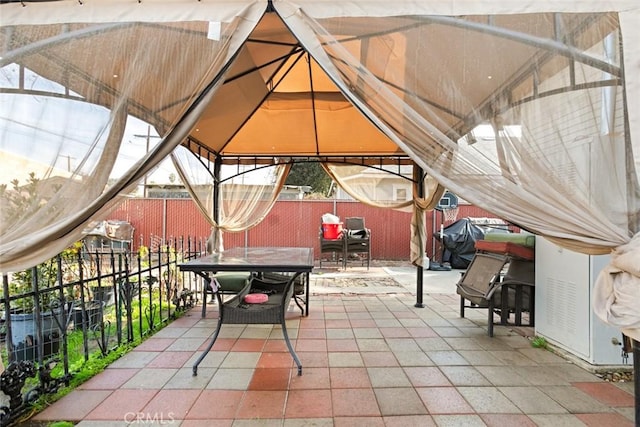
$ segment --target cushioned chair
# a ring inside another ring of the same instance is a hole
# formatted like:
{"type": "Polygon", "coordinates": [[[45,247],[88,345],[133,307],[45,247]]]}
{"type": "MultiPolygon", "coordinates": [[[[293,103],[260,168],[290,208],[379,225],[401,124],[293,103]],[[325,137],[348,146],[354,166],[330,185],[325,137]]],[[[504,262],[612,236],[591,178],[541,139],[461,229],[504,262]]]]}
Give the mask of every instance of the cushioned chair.
{"type": "Polygon", "coordinates": [[[460,317],[465,318],[465,308],[482,309],[488,309],[488,332],[489,336],[493,336],[493,326],[494,322],[493,318],[496,301],[494,297],[495,293],[499,286],[501,272],[508,260],[507,255],[476,253],[471,262],[459,281],[456,285],[456,291],[460,296],[460,317]],[[469,305],[465,305],[465,300],[469,301],[469,305]]]}
{"type": "Polygon", "coordinates": [[[286,318],[290,301],[294,293],[294,285],[297,274],[284,281],[266,281],[254,276],[240,292],[224,302],[219,292],[214,294],[220,305],[217,327],[206,348],[193,365],[192,369],[193,375],[197,375],[198,366],[214,345],[223,324],[280,324],[286,345],[298,369],[298,375],[302,375],[302,365],[292,345],[287,331],[286,318]],[[244,297],[251,293],[263,293],[267,295],[266,301],[258,304],[248,304],[244,297]]]}
{"type": "Polygon", "coordinates": [[[500,321],[496,324],[509,325],[510,314],[514,314],[514,320],[511,324],[518,326],[523,326],[522,313],[529,312],[529,321],[526,326],[534,326],[534,296],[535,273],[533,261],[514,258],[504,254],[484,253],[478,252],[474,256],[469,266],[456,286],[457,292],[460,296],[460,316],[465,318],[465,308],[473,308],[488,309],[488,335],[493,337],[494,315],[500,315],[500,321]],[[507,270],[503,278],[503,270],[507,264],[507,270]],[[465,305],[465,300],[469,301],[469,305],[465,305]]]}
{"type": "Polygon", "coordinates": [[[369,268],[371,256],[371,233],[370,229],[366,228],[364,218],[360,217],[350,217],[345,219],[345,233],[344,231],[345,244],[344,265],[345,269],[352,254],[359,255],[355,258],[360,260],[363,266],[366,259],[367,270],[369,268]]]}
{"type": "MultiPolygon", "coordinates": [[[[254,275],[250,272],[220,272],[211,276],[215,278],[218,283],[220,293],[224,295],[234,295],[240,293],[247,285],[254,275]]],[[[206,316],[207,298],[208,295],[213,296],[213,290],[210,288],[205,288],[203,294],[202,317],[206,316]]]]}

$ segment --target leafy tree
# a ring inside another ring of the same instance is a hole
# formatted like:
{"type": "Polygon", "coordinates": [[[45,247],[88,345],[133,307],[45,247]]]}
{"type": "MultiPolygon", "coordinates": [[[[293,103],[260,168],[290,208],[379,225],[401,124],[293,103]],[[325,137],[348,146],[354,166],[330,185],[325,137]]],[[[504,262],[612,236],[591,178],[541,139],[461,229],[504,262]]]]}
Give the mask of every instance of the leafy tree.
{"type": "Polygon", "coordinates": [[[327,196],[330,189],[332,180],[331,179],[324,170],[319,162],[301,162],[299,163],[294,163],[285,183],[287,185],[306,186],[310,186],[312,190],[312,193],[320,193],[327,196]]]}

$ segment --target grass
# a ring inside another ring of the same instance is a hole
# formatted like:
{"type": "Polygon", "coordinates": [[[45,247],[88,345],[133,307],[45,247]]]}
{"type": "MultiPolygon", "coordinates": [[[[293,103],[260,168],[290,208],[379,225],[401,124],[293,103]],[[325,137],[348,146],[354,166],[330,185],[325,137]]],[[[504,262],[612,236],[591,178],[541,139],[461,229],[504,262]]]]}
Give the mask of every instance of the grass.
{"type": "Polygon", "coordinates": [[[546,349],[548,348],[548,344],[547,340],[544,337],[536,336],[532,339],[531,344],[531,346],[535,348],[539,348],[546,349]]]}

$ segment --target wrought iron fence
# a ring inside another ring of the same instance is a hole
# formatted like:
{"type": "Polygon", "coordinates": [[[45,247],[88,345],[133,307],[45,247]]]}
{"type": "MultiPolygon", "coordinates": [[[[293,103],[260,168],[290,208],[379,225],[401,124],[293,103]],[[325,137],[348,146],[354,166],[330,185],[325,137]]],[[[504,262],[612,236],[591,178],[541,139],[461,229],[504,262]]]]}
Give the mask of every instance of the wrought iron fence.
{"type": "Polygon", "coordinates": [[[206,249],[206,238],[180,238],[154,245],[154,251],[143,245],[135,253],[113,250],[91,252],[80,242],[52,259],[27,271],[3,275],[0,299],[0,353],[6,367],[0,379],[0,415],[0,426],[11,425],[28,409],[33,401],[44,394],[56,392],[62,385],[69,385],[73,377],[91,357],[104,357],[114,350],[140,341],[193,305],[198,301],[201,283],[193,275],[180,273],[178,266],[183,261],[202,255],[206,249]]]}

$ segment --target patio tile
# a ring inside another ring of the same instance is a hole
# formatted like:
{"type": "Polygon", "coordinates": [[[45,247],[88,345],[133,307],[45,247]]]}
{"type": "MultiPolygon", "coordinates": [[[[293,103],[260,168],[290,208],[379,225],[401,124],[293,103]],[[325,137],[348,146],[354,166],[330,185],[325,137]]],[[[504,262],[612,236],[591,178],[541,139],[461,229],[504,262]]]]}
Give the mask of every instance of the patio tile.
{"type": "Polygon", "coordinates": [[[361,355],[365,366],[368,367],[399,366],[399,364],[393,352],[385,351],[374,351],[372,352],[362,352],[361,355]]]}
{"type": "Polygon", "coordinates": [[[184,419],[186,415],[200,394],[200,390],[188,390],[182,389],[180,390],[160,390],[140,412],[144,415],[146,420],[150,420],[159,421],[161,425],[163,421],[180,420],[184,419]]]}
{"type": "Polygon", "coordinates": [[[307,339],[322,339],[322,340],[326,339],[326,333],[325,329],[315,328],[300,328],[298,335],[298,342],[307,339]]]}
{"type": "MultiPolygon", "coordinates": [[[[207,353],[200,363],[198,367],[216,368],[220,366],[224,360],[228,355],[228,351],[214,351],[212,350],[207,353]]],[[[202,353],[199,350],[198,352],[194,352],[190,358],[184,366],[192,366],[202,353]]]]}
{"type": "Polygon", "coordinates": [[[436,367],[405,367],[404,372],[414,387],[424,387],[447,386],[451,386],[451,383],[447,377],[436,367]]]}
{"type": "Polygon", "coordinates": [[[378,352],[389,351],[391,350],[387,344],[387,340],[379,338],[360,338],[355,341],[360,352],[365,352],[374,351],[378,352]]]}
{"type": "Polygon", "coordinates": [[[477,415],[433,415],[433,420],[437,423],[438,427],[486,427],[486,425],[482,419],[477,415]]]}
{"type": "Polygon", "coordinates": [[[208,340],[204,337],[192,338],[185,338],[181,337],[176,339],[172,344],[167,347],[166,351],[190,351],[194,352],[201,348],[201,346],[208,340]]]}
{"type": "Polygon", "coordinates": [[[43,421],[48,420],[52,421],[65,420],[74,421],[83,419],[95,408],[103,402],[112,392],[108,390],[75,390],[62,398],[54,405],[48,407],[44,410],[33,417],[34,421],[43,421]]]}
{"type": "Polygon", "coordinates": [[[384,421],[382,417],[351,417],[348,416],[344,417],[334,417],[334,427],[385,427],[384,421]]]}
{"type": "Polygon", "coordinates": [[[377,326],[375,320],[371,319],[350,319],[350,321],[352,328],[356,329],[363,328],[374,328],[377,326]]]}
{"type": "Polygon", "coordinates": [[[455,386],[487,386],[492,384],[473,366],[441,366],[440,368],[442,372],[450,381],[455,386]]]}
{"type": "Polygon", "coordinates": [[[230,351],[239,352],[259,352],[263,350],[266,341],[263,339],[253,339],[239,338],[233,345],[230,351]]]}
{"type": "Polygon", "coordinates": [[[412,352],[395,352],[394,354],[399,364],[404,367],[413,366],[433,366],[434,362],[422,351],[414,351],[412,352]]]}
{"type": "Polygon", "coordinates": [[[146,390],[120,389],[113,392],[108,396],[87,415],[84,419],[93,420],[108,420],[121,421],[131,414],[140,412],[145,405],[157,394],[158,390],[146,390]]]}
{"type": "Polygon", "coordinates": [[[395,353],[400,352],[413,352],[420,351],[420,347],[417,345],[416,341],[412,338],[390,338],[386,340],[389,347],[391,351],[395,353]]]}
{"type": "Polygon", "coordinates": [[[482,347],[476,342],[468,337],[458,338],[460,337],[446,337],[445,341],[451,348],[458,351],[463,350],[482,350],[482,347]]]}
{"type": "Polygon", "coordinates": [[[404,415],[402,416],[384,416],[383,420],[385,427],[437,427],[433,419],[430,415],[404,415]]]}
{"type": "Polygon", "coordinates": [[[612,384],[607,382],[594,382],[590,383],[574,383],[572,385],[601,402],[607,405],[615,407],[634,406],[634,399],[632,395],[623,391],[612,384]]]}
{"type": "Polygon", "coordinates": [[[254,372],[248,388],[250,390],[286,390],[288,389],[290,374],[290,369],[286,368],[256,368],[254,372]]]}
{"type": "Polygon", "coordinates": [[[164,351],[172,344],[177,340],[174,338],[163,338],[154,336],[149,338],[138,345],[131,351],[164,351]]]}
{"type": "Polygon", "coordinates": [[[150,389],[160,390],[167,382],[179,370],[175,369],[148,368],[141,370],[137,373],[120,388],[150,389]]]}
{"type": "Polygon", "coordinates": [[[634,423],[626,418],[619,414],[609,413],[604,414],[576,414],[576,417],[581,421],[588,427],[633,427],[634,423]]]}
{"type": "Polygon", "coordinates": [[[144,351],[133,351],[126,354],[120,358],[116,360],[110,364],[109,368],[142,368],[146,366],[154,359],[160,354],[160,352],[144,351]]]}
{"type": "Polygon", "coordinates": [[[489,427],[501,427],[505,426],[514,427],[536,427],[537,425],[533,420],[526,415],[508,414],[480,414],[480,416],[485,423],[489,427]]]}
{"type": "Polygon", "coordinates": [[[439,351],[452,350],[452,348],[446,340],[440,337],[434,337],[432,338],[426,338],[422,339],[417,342],[420,348],[424,351],[439,351]]]}
{"type": "Polygon", "coordinates": [[[300,376],[296,375],[292,375],[290,379],[290,384],[289,386],[290,390],[299,389],[329,389],[331,386],[329,368],[323,367],[324,368],[303,367],[303,375],[300,376]]]}
{"type": "Polygon", "coordinates": [[[458,352],[454,351],[428,351],[427,355],[435,364],[439,366],[444,365],[468,365],[468,363],[458,352]]]}
{"type": "Polygon", "coordinates": [[[184,419],[191,420],[197,419],[206,420],[233,419],[237,411],[244,393],[243,391],[225,390],[203,390],[186,415],[184,419]]]}
{"type": "Polygon", "coordinates": [[[327,341],[324,339],[298,339],[295,346],[296,352],[327,352],[327,341]]]}
{"type": "Polygon", "coordinates": [[[358,345],[354,339],[327,339],[327,350],[330,352],[358,352],[358,345]]]}
{"type": "Polygon", "coordinates": [[[285,418],[320,418],[331,417],[333,413],[331,395],[331,391],[327,389],[321,390],[293,390],[289,392],[287,399],[285,411],[285,418]]]}
{"type": "Polygon", "coordinates": [[[221,368],[216,371],[206,386],[207,389],[216,389],[239,390],[247,390],[253,375],[254,369],[242,368],[221,368]]]}
{"type": "Polygon", "coordinates": [[[514,368],[519,376],[520,376],[533,385],[540,385],[544,386],[553,385],[561,385],[565,386],[570,384],[567,380],[557,374],[557,372],[551,367],[544,365],[540,366],[521,366],[514,368]]]}
{"type": "Polygon", "coordinates": [[[535,423],[538,427],[585,427],[585,423],[582,422],[576,415],[570,414],[555,414],[551,415],[541,414],[533,414],[529,416],[535,423]]]}
{"type": "Polygon", "coordinates": [[[412,384],[402,368],[398,367],[372,367],[367,369],[371,383],[374,388],[395,387],[407,387],[412,384]]]}
{"type": "Polygon", "coordinates": [[[399,388],[395,387],[393,388],[374,388],[374,392],[376,396],[380,410],[383,416],[394,415],[419,415],[428,413],[420,397],[412,387],[407,387],[399,388]]]}
{"type": "Polygon", "coordinates": [[[304,369],[304,367],[329,367],[328,352],[302,352],[296,351],[304,369]]]}
{"type": "Polygon", "coordinates": [[[328,353],[329,367],[363,367],[364,363],[361,356],[359,352],[334,352],[328,353]]]}
{"type": "Polygon", "coordinates": [[[344,416],[354,417],[381,416],[375,395],[372,389],[331,389],[332,398],[333,412],[335,417],[344,416]]]}
{"type": "Polygon", "coordinates": [[[453,387],[424,387],[415,389],[430,414],[455,414],[474,413],[473,408],[468,404],[460,393],[453,387]]]}
{"type": "Polygon", "coordinates": [[[330,368],[329,374],[330,376],[330,386],[335,389],[340,388],[371,388],[372,386],[367,369],[363,367],[351,367],[349,368],[330,368]]]}
{"type": "Polygon", "coordinates": [[[282,427],[334,427],[334,423],[332,418],[285,418],[284,422],[282,427]]]}
{"type": "Polygon", "coordinates": [[[510,350],[508,351],[490,351],[490,354],[494,356],[499,360],[503,361],[506,365],[513,366],[535,366],[539,365],[537,361],[526,356],[522,353],[517,351],[510,350]]]}
{"type": "Polygon", "coordinates": [[[521,413],[520,409],[495,387],[460,387],[456,388],[459,392],[477,413],[521,413]]]}
{"type": "Polygon", "coordinates": [[[495,386],[520,386],[531,385],[531,382],[520,375],[519,376],[520,368],[513,368],[506,366],[477,366],[476,368],[489,382],[495,386]]]}
{"type": "Polygon", "coordinates": [[[199,367],[197,376],[192,376],[192,368],[189,366],[178,370],[166,383],[163,388],[166,389],[192,389],[201,390],[205,388],[216,372],[216,368],[199,367]]]}
{"type": "Polygon", "coordinates": [[[232,427],[233,421],[232,419],[222,420],[214,420],[208,419],[210,420],[184,420],[180,423],[180,427],[232,427]]]}
{"type": "Polygon", "coordinates": [[[294,363],[294,360],[289,352],[263,352],[259,358],[256,368],[291,368],[294,363]]]}
{"type": "Polygon", "coordinates": [[[505,366],[505,362],[483,350],[458,350],[458,354],[464,358],[471,365],[482,365],[505,366]]]}
{"type": "Polygon", "coordinates": [[[147,366],[149,368],[179,368],[183,367],[188,364],[194,353],[190,352],[171,352],[167,351],[162,353],[152,360],[147,366]]]}
{"type": "Polygon", "coordinates": [[[535,387],[499,387],[498,390],[504,395],[523,412],[529,414],[533,414],[540,413],[544,414],[557,413],[567,413],[568,411],[554,400],[535,387]]]}
{"type": "Polygon", "coordinates": [[[220,366],[222,368],[255,368],[261,356],[261,352],[229,352],[220,366]]]}
{"type": "Polygon", "coordinates": [[[287,393],[286,391],[271,391],[247,390],[241,401],[237,412],[235,416],[236,419],[256,419],[283,418],[284,414],[285,401],[287,393]]]}
{"type": "Polygon", "coordinates": [[[592,397],[588,394],[575,387],[567,386],[540,386],[539,389],[551,398],[567,409],[568,412],[573,413],[597,413],[614,412],[609,407],[598,400],[592,397]]]}
{"type": "Polygon", "coordinates": [[[78,387],[78,390],[114,390],[119,388],[139,371],[139,369],[127,368],[107,368],[99,375],[93,377],[78,387]]]}

